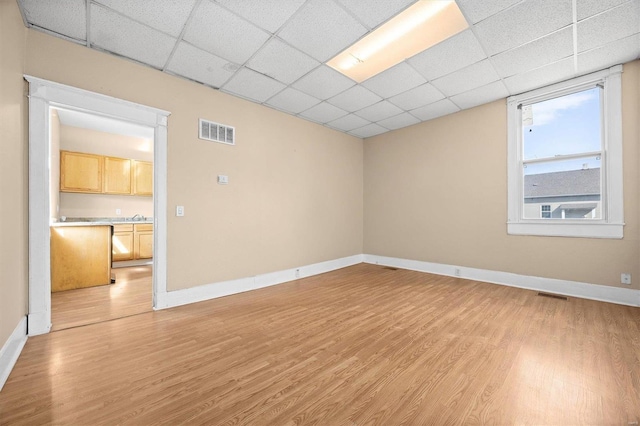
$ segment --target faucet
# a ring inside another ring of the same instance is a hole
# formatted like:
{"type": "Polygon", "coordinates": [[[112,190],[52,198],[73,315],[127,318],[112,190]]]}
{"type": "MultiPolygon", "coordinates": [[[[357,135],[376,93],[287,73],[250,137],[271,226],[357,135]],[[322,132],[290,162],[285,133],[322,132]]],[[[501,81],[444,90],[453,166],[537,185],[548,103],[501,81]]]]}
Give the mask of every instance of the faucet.
{"type": "Polygon", "coordinates": [[[136,214],[130,219],[133,221],[140,221],[144,220],[144,216],[143,216],[140,214],[136,214]]]}

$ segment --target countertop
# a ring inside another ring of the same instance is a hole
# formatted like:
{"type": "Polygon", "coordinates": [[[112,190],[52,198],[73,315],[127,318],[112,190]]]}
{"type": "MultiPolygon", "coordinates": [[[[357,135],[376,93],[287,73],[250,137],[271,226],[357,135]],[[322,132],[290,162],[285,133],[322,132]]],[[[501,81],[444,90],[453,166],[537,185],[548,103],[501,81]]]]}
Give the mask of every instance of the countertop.
{"type": "Polygon", "coordinates": [[[140,219],[133,220],[130,218],[110,218],[106,217],[100,218],[71,218],[67,217],[65,221],[52,222],[49,226],[56,227],[83,226],[109,226],[121,224],[154,224],[153,218],[145,217],[144,220],[140,219]]]}

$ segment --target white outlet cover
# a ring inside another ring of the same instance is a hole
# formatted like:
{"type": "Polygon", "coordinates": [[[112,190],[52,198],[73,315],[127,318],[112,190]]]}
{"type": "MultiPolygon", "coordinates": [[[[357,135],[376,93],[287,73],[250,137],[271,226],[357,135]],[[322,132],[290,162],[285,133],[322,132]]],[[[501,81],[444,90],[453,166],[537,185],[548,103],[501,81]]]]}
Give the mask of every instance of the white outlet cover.
{"type": "Polygon", "coordinates": [[[626,273],[622,273],[621,276],[621,284],[631,284],[631,274],[626,273]]]}
{"type": "Polygon", "coordinates": [[[176,206],[176,216],[179,217],[183,217],[184,215],[184,206],[176,206]]]}
{"type": "Polygon", "coordinates": [[[228,184],[229,182],[228,176],[226,175],[218,175],[217,178],[218,184],[228,184]]]}

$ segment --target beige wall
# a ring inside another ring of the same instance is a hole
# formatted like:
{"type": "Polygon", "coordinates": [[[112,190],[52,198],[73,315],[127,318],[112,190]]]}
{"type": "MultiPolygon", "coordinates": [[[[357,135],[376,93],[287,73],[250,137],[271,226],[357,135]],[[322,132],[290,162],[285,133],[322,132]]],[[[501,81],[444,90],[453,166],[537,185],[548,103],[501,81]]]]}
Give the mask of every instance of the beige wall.
{"type": "MultiPolygon", "coordinates": [[[[153,162],[153,141],[144,138],[125,136],[69,126],[62,125],[60,129],[60,149],[69,151],[82,152],[153,162]]],[[[60,206],[58,218],[62,216],[71,217],[117,217],[116,209],[121,209],[121,217],[130,217],[136,214],[153,217],[153,199],[149,197],[116,195],[69,193],[59,192],[60,206]]],[[[52,180],[54,176],[53,170],[59,170],[59,159],[54,163],[52,154],[52,180]]]]}
{"type": "Polygon", "coordinates": [[[362,253],[363,229],[363,140],[288,115],[119,58],[101,53],[34,31],[29,30],[26,74],[170,111],[168,138],[168,289],[172,290],[275,271],[362,253]],[[236,127],[237,145],[232,146],[198,140],[198,121],[201,117],[236,127]],[[225,186],[216,184],[217,174],[227,174],[231,183],[225,186]],[[186,217],[178,218],[173,214],[176,205],[185,205],[186,217]]]}
{"type": "Polygon", "coordinates": [[[27,230],[28,207],[27,150],[26,136],[27,130],[25,86],[22,77],[25,54],[25,44],[26,30],[15,1],[0,0],[0,170],[0,348],[27,312],[28,275],[27,230]]]}
{"type": "Polygon", "coordinates": [[[620,286],[620,273],[629,271],[633,276],[633,288],[640,289],[640,213],[638,203],[640,191],[638,168],[640,163],[639,138],[640,64],[636,61],[625,65],[623,76],[623,106],[625,235],[623,240],[610,240],[519,236],[507,236],[507,121],[506,101],[502,100],[366,140],[364,160],[365,176],[365,253],[529,275],[615,286],[620,286]]]}

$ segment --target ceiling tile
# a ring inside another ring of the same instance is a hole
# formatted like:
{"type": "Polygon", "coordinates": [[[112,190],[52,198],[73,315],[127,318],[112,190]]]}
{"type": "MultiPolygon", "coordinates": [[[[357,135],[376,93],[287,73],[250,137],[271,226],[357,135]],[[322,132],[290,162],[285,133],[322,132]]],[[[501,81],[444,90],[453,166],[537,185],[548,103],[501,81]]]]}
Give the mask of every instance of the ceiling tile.
{"type": "Polygon", "coordinates": [[[305,111],[300,114],[300,116],[320,123],[326,123],[334,120],[348,114],[348,112],[341,109],[325,102],[321,102],[320,104],[316,105],[305,111]]]}
{"type": "Polygon", "coordinates": [[[101,6],[91,4],[91,40],[93,44],[101,48],[152,66],[156,68],[162,68],[166,63],[176,42],[172,37],[143,25],[101,6]]]}
{"type": "Polygon", "coordinates": [[[499,79],[499,77],[495,71],[489,60],[485,60],[433,81],[432,84],[446,95],[451,96],[491,83],[499,79]]]}
{"type": "Polygon", "coordinates": [[[640,32],[640,1],[634,0],[601,14],[582,21],[577,24],[577,32],[578,52],[583,52],[632,35],[640,32]]]}
{"type": "Polygon", "coordinates": [[[294,48],[275,38],[273,38],[264,46],[257,53],[246,65],[248,67],[285,83],[290,84],[316,67],[320,65],[316,60],[306,55],[294,48]]]}
{"type": "Polygon", "coordinates": [[[527,44],[494,56],[491,60],[498,74],[502,77],[506,77],[527,71],[559,60],[567,57],[573,55],[573,32],[571,26],[561,30],[527,44]]]}
{"type": "Polygon", "coordinates": [[[25,18],[29,23],[49,30],[59,34],[79,40],[86,40],[86,2],[83,0],[62,0],[58,1],[26,0],[20,0],[25,18]]]}
{"type": "Polygon", "coordinates": [[[343,9],[333,2],[324,0],[309,0],[295,16],[284,26],[279,34],[280,37],[321,62],[325,61],[349,46],[367,32],[367,29],[360,24],[343,9]]]}
{"type": "Polygon", "coordinates": [[[277,94],[266,102],[266,104],[290,113],[297,114],[310,108],[320,102],[318,99],[292,88],[287,88],[277,94]]]}
{"type": "Polygon", "coordinates": [[[420,122],[417,118],[407,112],[398,115],[387,119],[382,120],[376,123],[388,129],[394,130],[416,124],[420,122]]]}
{"type": "Polygon", "coordinates": [[[504,82],[508,89],[511,95],[519,94],[525,92],[551,84],[568,79],[574,76],[574,71],[573,58],[568,58],[525,73],[506,78],[504,82]]]}
{"type": "Polygon", "coordinates": [[[284,84],[254,71],[244,68],[242,68],[233,78],[222,87],[223,91],[249,99],[254,101],[263,102],[270,98],[277,93],[286,87],[284,84]]]}
{"type": "Polygon", "coordinates": [[[338,94],[355,85],[355,82],[327,66],[322,65],[311,72],[293,84],[293,87],[321,99],[327,99],[338,94]]]}
{"type": "Polygon", "coordinates": [[[582,53],[578,55],[578,73],[583,74],[600,70],[604,68],[618,64],[624,63],[640,58],[640,33],[621,40],[619,40],[589,51],[582,53]]]}
{"type": "Polygon", "coordinates": [[[262,0],[215,0],[220,4],[226,7],[253,23],[271,33],[275,33],[298,9],[303,4],[305,0],[278,0],[277,7],[274,7],[274,3],[262,0]]]}
{"type": "Polygon", "coordinates": [[[462,109],[466,109],[497,100],[508,97],[509,93],[502,81],[497,81],[488,85],[463,93],[453,96],[449,99],[462,109]]]}
{"type": "Polygon", "coordinates": [[[352,130],[349,133],[358,137],[362,138],[366,138],[378,135],[384,133],[388,132],[389,130],[379,125],[373,123],[366,126],[352,130]]]}
{"type": "Polygon", "coordinates": [[[511,8],[490,17],[475,25],[476,33],[490,55],[496,54],[529,42],[571,24],[572,20],[572,0],[526,0],[511,8]]]}
{"type": "Polygon", "coordinates": [[[366,119],[370,121],[374,122],[397,115],[403,112],[401,109],[389,102],[384,100],[382,101],[370,106],[356,112],[356,116],[357,115],[366,119]]]}
{"type": "Polygon", "coordinates": [[[218,56],[238,64],[243,64],[269,39],[269,34],[240,18],[218,5],[207,0],[203,0],[195,11],[184,35],[184,39],[196,46],[218,56]]]}
{"type": "Polygon", "coordinates": [[[472,64],[478,62],[487,57],[484,52],[480,44],[471,30],[466,30],[438,44],[411,58],[407,62],[410,64],[428,80],[432,80],[460,69],[472,64]]]}
{"type": "Polygon", "coordinates": [[[438,102],[425,106],[421,107],[411,111],[410,110],[411,114],[423,121],[429,120],[456,112],[461,110],[455,104],[448,99],[444,99],[438,102]]]}
{"type": "Polygon", "coordinates": [[[327,123],[328,126],[347,132],[354,129],[362,127],[366,125],[370,124],[370,122],[364,119],[353,114],[350,114],[327,123]]]}
{"type": "Polygon", "coordinates": [[[393,96],[418,86],[426,82],[423,76],[421,75],[405,62],[401,63],[365,81],[362,85],[377,94],[385,98],[393,96]]]}
{"type": "Polygon", "coordinates": [[[441,92],[432,85],[427,83],[420,86],[390,98],[388,100],[401,108],[405,110],[411,110],[437,101],[445,97],[441,92]]]}
{"type": "Polygon", "coordinates": [[[234,72],[224,68],[228,61],[197,48],[185,42],[181,42],[175,51],[166,69],[171,72],[209,85],[217,88],[224,84],[234,73],[234,72]]]}
{"type": "Polygon", "coordinates": [[[181,33],[195,3],[195,0],[183,0],[179,1],[171,0],[138,0],[134,1],[126,0],[96,0],[97,2],[107,6],[139,22],[143,23],[177,38],[181,33]]]}
{"type": "Polygon", "coordinates": [[[596,14],[600,13],[617,6],[628,1],[629,0],[577,0],[576,8],[577,10],[577,17],[578,21],[585,19],[596,14]]]}
{"type": "Polygon", "coordinates": [[[358,17],[359,20],[365,24],[368,28],[372,29],[385,22],[405,9],[416,0],[338,0],[341,4],[358,17]]]}
{"type": "Polygon", "coordinates": [[[382,98],[359,85],[357,85],[329,99],[328,102],[338,107],[351,112],[356,111],[380,101],[382,98]]]}
{"type": "Polygon", "coordinates": [[[503,10],[508,8],[521,1],[522,0],[485,0],[481,1],[475,0],[456,0],[463,13],[473,25],[474,24],[503,10]]]}

